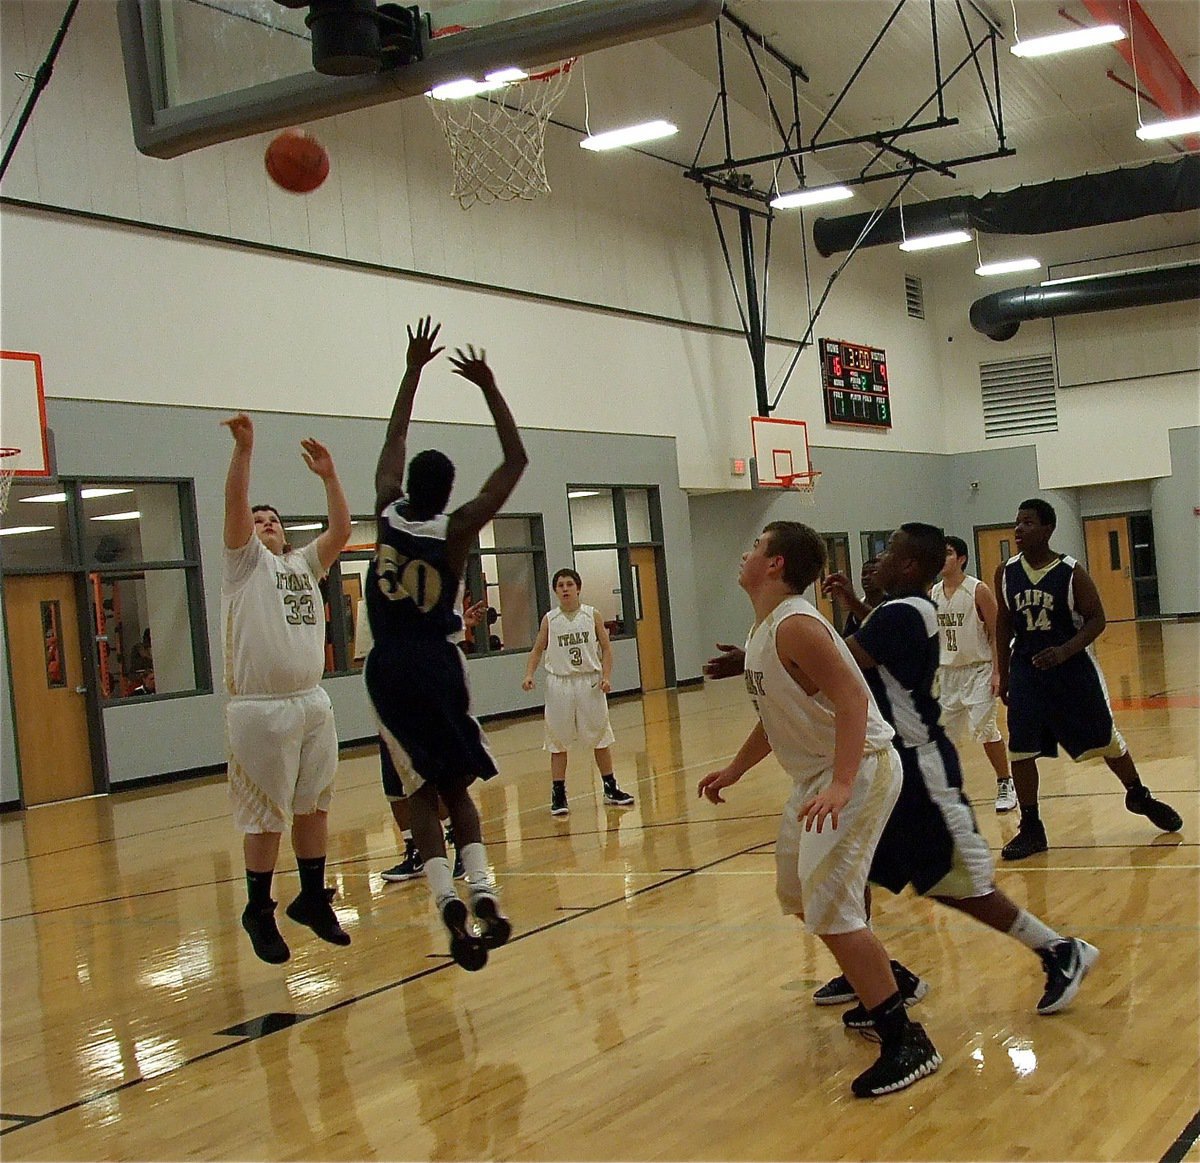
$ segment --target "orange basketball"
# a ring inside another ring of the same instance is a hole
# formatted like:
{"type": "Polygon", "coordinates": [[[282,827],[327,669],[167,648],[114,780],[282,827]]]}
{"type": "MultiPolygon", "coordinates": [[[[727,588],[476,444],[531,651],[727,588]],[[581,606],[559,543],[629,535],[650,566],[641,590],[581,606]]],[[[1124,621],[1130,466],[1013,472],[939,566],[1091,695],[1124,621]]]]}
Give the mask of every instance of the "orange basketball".
{"type": "Polygon", "coordinates": [[[265,155],[265,165],[268,174],[275,183],[285,190],[296,193],[308,193],[319,187],[327,177],[330,167],[329,157],[323,146],[314,138],[299,129],[288,129],[273,139],[268,146],[265,155]]]}

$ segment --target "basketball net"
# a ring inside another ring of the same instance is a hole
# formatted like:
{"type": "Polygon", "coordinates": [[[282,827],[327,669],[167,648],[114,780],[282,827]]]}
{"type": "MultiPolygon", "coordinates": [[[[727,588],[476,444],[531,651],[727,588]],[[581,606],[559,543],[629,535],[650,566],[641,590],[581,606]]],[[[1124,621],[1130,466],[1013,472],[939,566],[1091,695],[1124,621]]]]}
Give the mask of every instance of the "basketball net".
{"type": "Polygon", "coordinates": [[[551,192],[544,166],[544,136],[546,124],[568,88],[573,57],[527,77],[490,87],[478,86],[474,94],[456,97],[439,96],[439,88],[425,95],[449,145],[454,171],[454,182],[451,193],[465,210],[477,202],[487,203],[534,198],[551,192]]]}
{"type": "Polygon", "coordinates": [[[13,459],[22,451],[18,448],[4,447],[0,449],[0,514],[6,512],[9,495],[15,472],[15,463],[13,459]]]}
{"type": "Polygon", "coordinates": [[[816,470],[802,473],[786,475],[781,475],[780,480],[784,489],[792,491],[797,494],[797,498],[801,504],[807,507],[815,507],[815,492],[816,484],[821,472],[816,470]]]}

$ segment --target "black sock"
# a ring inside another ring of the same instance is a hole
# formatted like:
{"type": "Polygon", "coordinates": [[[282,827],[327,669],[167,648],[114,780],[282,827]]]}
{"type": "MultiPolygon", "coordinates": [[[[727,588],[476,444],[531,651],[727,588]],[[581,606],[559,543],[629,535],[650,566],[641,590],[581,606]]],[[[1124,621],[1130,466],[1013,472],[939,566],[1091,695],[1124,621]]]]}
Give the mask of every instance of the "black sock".
{"type": "Polygon", "coordinates": [[[615,777],[614,773],[610,773],[602,776],[602,782],[607,785],[610,784],[615,784],[615,777]]]}
{"type": "Polygon", "coordinates": [[[302,895],[313,897],[322,895],[324,890],[325,870],[326,857],[322,856],[311,858],[298,858],[297,862],[301,886],[302,895]]]}
{"type": "Polygon", "coordinates": [[[247,870],[246,875],[248,902],[252,907],[268,907],[272,904],[271,893],[273,871],[258,872],[247,870]]]}
{"type": "Polygon", "coordinates": [[[880,1004],[866,1012],[873,1019],[875,1028],[884,1046],[894,1045],[901,1040],[909,1022],[906,1009],[900,992],[898,990],[880,1004]]]}
{"type": "Polygon", "coordinates": [[[1145,787],[1139,777],[1135,782],[1126,788],[1127,793],[1138,799],[1149,796],[1149,789],[1145,787]]]}
{"type": "Polygon", "coordinates": [[[1038,804],[1036,803],[1030,805],[1021,804],[1020,809],[1021,825],[1035,825],[1040,823],[1040,814],[1038,804]]]}

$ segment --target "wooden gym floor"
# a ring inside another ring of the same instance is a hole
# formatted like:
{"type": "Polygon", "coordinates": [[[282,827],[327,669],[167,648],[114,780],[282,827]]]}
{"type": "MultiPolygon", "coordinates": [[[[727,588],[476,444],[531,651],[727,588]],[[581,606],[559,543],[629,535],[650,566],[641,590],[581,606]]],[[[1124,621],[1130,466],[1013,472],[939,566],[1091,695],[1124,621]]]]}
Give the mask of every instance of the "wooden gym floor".
{"type": "MultiPolygon", "coordinates": [[[[1055,926],[1098,944],[1102,956],[1073,1006],[1057,1017],[1036,1016],[1042,969],[1028,951],[958,915],[912,898],[877,895],[876,927],[890,949],[933,985],[916,1010],[946,1059],[938,1075],[898,1095],[866,1103],[849,1097],[848,1082],[873,1059],[875,1048],[841,1029],[840,1008],[814,1008],[808,996],[835,969],[826,951],[775,909],[772,843],[787,784],[771,759],[744,779],[721,810],[696,800],[695,781],[733,753],[753,719],[738,680],[615,702],[617,778],[638,797],[634,810],[603,809],[586,753],[571,757],[569,820],[551,819],[540,718],[499,724],[489,731],[503,775],[478,791],[486,838],[517,934],[474,976],[450,963],[422,882],[385,886],[378,873],[396,860],[396,845],[372,753],[343,759],[333,808],[330,871],[353,946],[338,950],[282,919],[294,956],[283,968],[258,962],[238,924],[244,896],[240,851],[220,779],[66,803],[3,818],[0,1149],[4,1159],[1073,1160],[1200,1159],[1198,990],[1200,624],[1132,623],[1109,627],[1100,649],[1120,724],[1146,782],[1184,814],[1183,834],[1167,837],[1124,810],[1119,785],[1100,762],[1043,764],[1043,812],[1053,849],[997,873],[1000,886],[1055,926]]],[[[963,759],[983,830],[996,851],[1015,832],[1015,815],[996,817],[983,749],[966,747],[963,759]]],[[[275,893],[286,904],[297,888],[289,853],[275,893]]]]}

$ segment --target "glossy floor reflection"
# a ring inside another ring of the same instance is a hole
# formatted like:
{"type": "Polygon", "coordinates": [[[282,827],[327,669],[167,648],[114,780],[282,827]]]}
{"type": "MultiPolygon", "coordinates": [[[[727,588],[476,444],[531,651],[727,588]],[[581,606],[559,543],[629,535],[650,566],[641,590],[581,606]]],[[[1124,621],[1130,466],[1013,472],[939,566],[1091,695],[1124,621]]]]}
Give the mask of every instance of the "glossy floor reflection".
{"type": "MultiPolygon", "coordinates": [[[[772,761],[743,780],[720,811],[695,799],[696,779],[736,751],[753,713],[737,680],[613,703],[618,781],[638,797],[634,810],[604,809],[584,754],[571,759],[569,819],[551,818],[540,719],[498,724],[489,733],[503,776],[478,790],[488,847],[518,932],[475,976],[450,964],[422,884],[387,885],[378,877],[397,851],[373,755],[344,758],[333,812],[330,866],[340,916],[355,944],[341,951],[284,920],[293,960],[277,969],[256,961],[238,923],[245,888],[221,780],[40,808],[1,819],[0,1149],[5,1159],[1162,1159],[1200,1109],[1198,1032],[1200,951],[1199,625],[1156,623],[1110,626],[1100,650],[1121,725],[1146,782],[1184,814],[1184,833],[1167,838],[1124,810],[1120,787],[1100,762],[1043,764],[1043,810],[1052,850],[997,874],[1004,890],[1058,927],[1097,943],[1103,955],[1073,1007],[1050,1019],[1032,1012],[1043,982],[1038,962],[1017,945],[920,899],[878,897],[875,924],[891,950],[933,983],[917,1012],[946,1058],[937,1078],[873,1104],[850,1099],[847,1085],[875,1051],[840,1027],[840,1009],[812,1007],[809,993],[833,971],[828,954],[774,907],[773,832],[787,786],[772,761]]],[[[1016,818],[993,813],[991,775],[980,747],[963,753],[982,828],[996,851],[1015,832],[1016,818]]],[[[285,903],[296,890],[294,863],[285,858],[276,893],[285,903]]]]}

